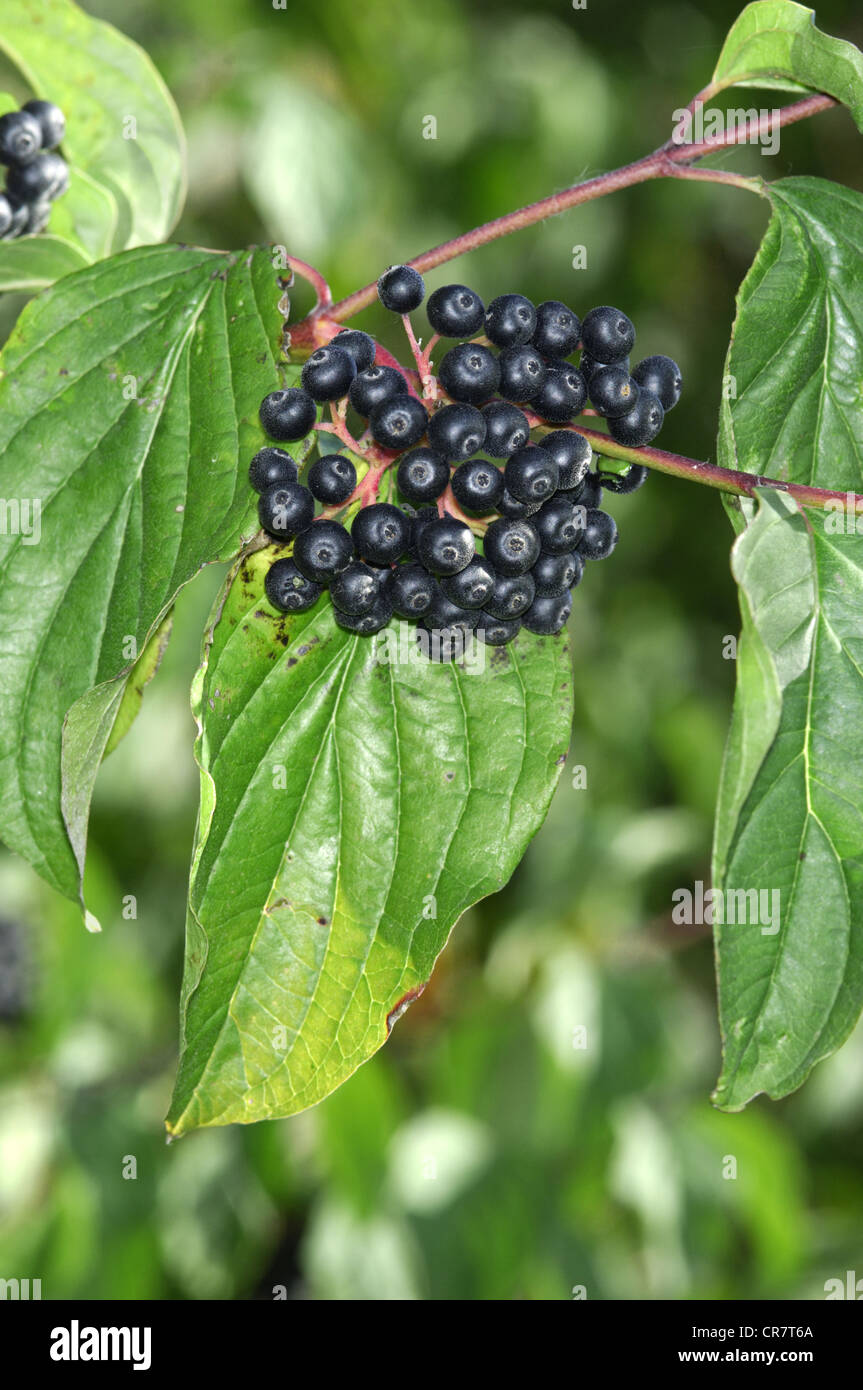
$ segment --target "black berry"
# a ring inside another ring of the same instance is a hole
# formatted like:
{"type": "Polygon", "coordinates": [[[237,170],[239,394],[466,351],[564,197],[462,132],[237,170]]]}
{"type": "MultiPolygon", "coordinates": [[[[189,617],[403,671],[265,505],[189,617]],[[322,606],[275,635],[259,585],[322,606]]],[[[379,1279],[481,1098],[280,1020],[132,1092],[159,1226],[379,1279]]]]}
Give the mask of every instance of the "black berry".
{"type": "Polygon", "coordinates": [[[640,386],[657,396],[666,412],[671,409],[678,403],[682,389],[682,375],[680,369],[674,360],[664,355],[655,355],[645,359],[638,363],[632,373],[633,377],[640,386]]]}
{"type": "Polygon", "coordinates": [[[461,343],[449,350],[441,360],[438,371],[439,381],[446,393],[456,401],[476,404],[485,401],[497,391],[500,378],[500,371],[497,357],[486,347],[471,343],[461,343]]]}
{"type": "Polygon", "coordinates": [[[496,618],[484,611],[480,616],[476,629],[477,638],[489,645],[496,646],[502,646],[512,641],[518,633],[522,624],[517,620],[508,621],[496,618]]]}
{"type": "Polygon", "coordinates": [[[68,167],[59,155],[50,152],[41,154],[24,164],[15,164],[11,166],[7,179],[6,187],[8,194],[15,198],[31,203],[58,197],[68,185],[68,167]]]}
{"type": "Polygon", "coordinates": [[[399,462],[397,472],[397,485],[400,493],[408,502],[423,503],[435,501],[445,490],[450,478],[450,470],[446,461],[431,448],[421,446],[404,455],[399,462]]]}
{"type": "Polygon", "coordinates": [[[0,193],[0,239],[2,239],[10,228],[13,220],[13,207],[8,198],[2,193],[0,193]]]}
{"type": "Polygon", "coordinates": [[[649,469],[642,465],[631,464],[624,474],[619,474],[608,472],[599,472],[598,477],[602,488],[618,495],[624,495],[634,493],[643,485],[647,478],[649,469]]]}
{"type": "Polygon", "coordinates": [[[557,554],[546,552],[541,553],[531,571],[535,585],[535,591],[537,595],[548,597],[564,593],[579,581],[583,568],[583,559],[576,550],[557,554]]]}
{"type": "Polygon", "coordinates": [[[271,438],[284,441],[296,441],[307,435],[315,423],[317,416],[316,405],[307,392],[299,388],[288,388],[270,393],[262,402],[259,413],[262,426],[271,438]]]}
{"type": "Polygon", "coordinates": [[[437,581],[419,564],[408,564],[398,567],[393,573],[389,588],[389,592],[394,612],[405,618],[418,618],[424,616],[430,609],[437,587],[437,581]]]}
{"type": "Polygon", "coordinates": [[[434,331],[443,337],[454,338],[466,338],[478,333],[483,325],[485,313],[483,302],[473,290],[463,285],[453,284],[436,289],[428,298],[426,309],[429,322],[434,331]]]}
{"type": "Polygon", "coordinates": [[[664,412],[660,400],[650,391],[641,387],[639,397],[632,410],[609,421],[609,433],[619,443],[629,447],[641,447],[652,441],[660,431],[664,418],[664,412]]]}
{"type": "Polygon", "coordinates": [[[629,354],[635,341],[635,329],[629,318],[619,310],[611,306],[600,306],[589,311],[581,325],[581,338],[584,351],[598,363],[613,364],[618,362],[629,354]]]}
{"type": "MultiPolygon", "coordinates": [[[[597,370],[610,364],[598,361],[585,352],[582,352],[579,364],[579,369],[584,377],[589,388],[593,373],[597,370]]],[[[629,372],[630,368],[630,360],[628,356],[613,364],[629,372]]]]}
{"type": "Polygon", "coordinates": [[[431,631],[461,630],[467,632],[475,628],[479,621],[479,610],[466,608],[449,600],[438,585],[427,615],[423,618],[423,626],[431,631]]]}
{"type": "Polygon", "coordinates": [[[581,412],[587,400],[587,386],[579,369],[567,363],[556,359],[549,363],[545,379],[533,403],[533,409],[541,419],[556,423],[568,421],[581,412]]]}
{"type": "Polygon", "coordinates": [[[530,402],[536,397],[546,377],[546,364],[536,347],[525,344],[503,349],[498,357],[499,375],[499,393],[508,401],[515,402],[519,401],[530,402]]]}
{"type": "Polygon", "coordinates": [[[25,110],[8,112],[0,118],[0,164],[23,166],[36,158],[42,148],[43,138],[40,124],[34,115],[25,110]]]}
{"type": "Polygon", "coordinates": [[[578,548],[580,553],[584,559],[599,560],[607,557],[614,549],[618,539],[617,527],[611,516],[599,510],[589,509],[586,513],[578,548]]]}
{"type": "Polygon", "coordinates": [[[329,584],[335,576],[349,564],[353,556],[353,547],[351,539],[345,527],[339,523],[328,519],[320,519],[299,534],[294,542],[293,559],[300,572],[314,582],[329,584]]]}
{"type": "Polygon", "coordinates": [[[580,336],[581,325],[578,316],[562,302],[550,300],[538,305],[536,311],[536,326],[531,340],[536,349],[546,357],[567,358],[576,350],[580,336]]]}
{"type": "Polygon", "coordinates": [[[53,150],[62,142],[66,131],[66,121],[62,110],[54,103],[38,99],[32,99],[24,104],[22,110],[32,115],[39,125],[42,139],[42,148],[46,150],[53,150]]]}
{"type": "Polygon", "coordinates": [[[539,635],[555,635],[563,629],[571,611],[572,603],[571,593],[566,593],[549,597],[538,596],[522,618],[522,626],[532,633],[539,635]]]}
{"type": "Polygon", "coordinates": [[[419,559],[426,569],[438,576],[454,575],[467,566],[475,555],[475,543],[473,534],[467,526],[451,517],[446,516],[428,522],[419,533],[417,544],[419,559]]]}
{"type": "Polygon", "coordinates": [[[493,592],[495,584],[495,576],[489,564],[480,557],[475,557],[466,567],[455,574],[441,579],[440,587],[445,596],[452,602],[464,608],[475,609],[484,607],[493,592]]]}
{"type": "Polygon", "coordinates": [[[533,601],[536,591],[534,572],[542,557],[540,556],[532,570],[516,575],[506,575],[496,574],[494,587],[491,595],[485,604],[485,612],[496,618],[508,621],[519,617],[526,611],[533,601]]]}
{"type": "Polygon", "coordinates": [[[371,612],[379,600],[381,583],[381,572],[360,561],[351,562],[333,578],[329,586],[330,596],[335,607],[348,614],[359,616],[371,612]]]}
{"type": "Polygon", "coordinates": [[[592,457],[591,447],[586,437],[571,429],[552,431],[539,440],[539,446],[551,453],[558,466],[558,490],[571,489],[581,483],[589,469],[592,457]]]}
{"type": "Polygon", "coordinates": [[[544,504],[532,519],[532,523],[539,537],[542,550],[554,554],[564,554],[574,549],[579,542],[581,531],[575,515],[575,504],[559,494],[544,504]]]}
{"type": "Polygon", "coordinates": [[[374,365],[359,372],[352,382],[348,392],[348,398],[351,405],[357,413],[367,418],[375,408],[396,396],[405,393],[405,379],[399,371],[394,368],[383,365],[374,365]]]}
{"type": "Polygon", "coordinates": [[[265,592],[271,605],[282,612],[302,612],[311,607],[317,600],[323,591],[323,586],[310,580],[300,573],[292,559],[287,558],[277,560],[270,566],[265,579],[265,592]]]}
{"type": "Polygon", "coordinates": [[[331,344],[317,349],[304,364],[301,375],[302,386],[316,402],[325,402],[339,399],[347,395],[349,388],[357,373],[357,364],[350,352],[344,348],[331,344]]]}
{"type": "Polygon", "coordinates": [[[514,498],[505,487],[497,505],[497,509],[501,516],[511,518],[520,518],[529,516],[533,510],[538,510],[539,504],[533,504],[529,505],[514,498]]]}
{"type": "Polygon", "coordinates": [[[540,553],[539,537],[530,520],[501,518],[489,524],[484,540],[484,555],[498,573],[511,576],[524,574],[532,567],[540,553]]]}
{"type": "Polygon", "coordinates": [[[383,629],[392,617],[392,605],[388,595],[384,589],[379,589],[378,597],[372,609],[361,615],[349,614],[334,606],[334,617],[339,626],[358,635],[369,636],[383,629]]]}
{"type": "Polygon", "coordinates": [[[274,486],[262,494],[259,501],[258,512],[260,523],[263,529],[276,538],[284,539],[296,536],[310,525],[314,518],[314,500],[310,491],[299,483],[274,486]]]}
{"type": "Polygon", "coordinates": [[[428,421],[426,409],[418,398],[404,393],[385,401],[373,410],[370,417],[371,433],[376,442],[385,448],[392,450],[406,449],[417,443],[426,432],[428,421]]]}
{"type": "Polygon", "coordinates": [[[595,473],[588,472],[579,485],[563,494],[583,508],[599,508],[602,498],[602,490],[599,476],[595,473]]]}
{"type": "Polygon", "coordinates": [[[378,296],[384,307],[393,312],[403,315],[411,312],[421,304],[425,294],[424,282],[420,274],[411,267],[405,265],[391,266],[382,274],[377,283],[378,296]]]}
{"type": "Polygon", "coordinates": [[[454,471],[452,477],[452,490],[457,500],[464,510],[482,515],[489,513],[495,509],[504,489],[504,477],[502,471],[492,463],[482,459],[474,459],[461,463],[454,471]]]}
{"type": "Polygon", "coordinates": [[[438,409],[429,420],[427,429],[430,446],[444,458],[450,461],[461,461],[478,452],[483,446],[486,434],[486,422],[480,411],[474,406],[466,404],[454,404],[438,409]]]}
{"type": "Polygon", "coordinates": [[[411,521],[401,509],[389,503],[377,503],[360,509],[352,523],[351,534],[356,552],[364,559],[373,564],[388,565],[398,560],[408,549],[411,538],[411,521]]]}
{"type": "Polygon", "coordinates": [[[279,485],[296,483],[298,478],[297,464],[288,452],[276,447],[269,446],[257,451],[249,466],[249,481],[254,490],[262,494],[269,488],[279,485]]]}
{"type": "Polygon", "coordinates": [[[497,297],[488,305],[485,317],[485,333],[489,340],[497,346],[502,348],[529,342],[535,330],[537,320],[536,311],[531,301],[519,294],[508,294],[497,297]]]}
{"type": "Polygon", "coordinates": [[[639,395],[639,386],[624,368],[611,365],[596,368],[592,375],[589,388],[591,402],[599,414],[607,418],[616,418],[625,414],[633,408],[639,395]]]}
{"type": "Polygon", "coordinates": [[[505,489],[518,501],[526,503],[541,502],[555,491],[559,480],[558,469],[551,452],[536,445],[527,445],[514,453],[507,462],[504,472],[505,489]]]}
{"type": "Polygon", "coordinates": [[[486,428],[484,451],[494,458],[507,458],[518,449],[528,443],[530,436],[530,427],[526,416],[516,406],[504,401],[492,401],[481,409],[486,428]]]}
{"type": "Polygon", "coordinates": [[[374,339],[368,334],[359,330],[349,329],[343,329],[331,340],[333,345],[347,351],[354,360],[358,373],[366,370],[374,364],[376,352],[376,344],[374,339]]]}
{"type": "Polygon", "coordinates": [[[349,459],[339,454],[323,455],[310,466],[307,477],[307,484],[316,500],[325,505],[338,505],[346,501],[356,487],[357,477],[355,466],[349,459]]]}

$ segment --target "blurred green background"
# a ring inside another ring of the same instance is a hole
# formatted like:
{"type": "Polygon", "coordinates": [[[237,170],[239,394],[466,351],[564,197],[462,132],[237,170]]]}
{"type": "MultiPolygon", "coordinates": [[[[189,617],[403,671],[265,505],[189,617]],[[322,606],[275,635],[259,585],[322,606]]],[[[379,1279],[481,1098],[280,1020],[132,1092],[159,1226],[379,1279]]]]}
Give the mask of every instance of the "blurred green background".
{"type": "MultiPolygon", "coordinates": [[[[218,1298],[410,1299],[567,1299],[582,1285],[590,1298],[824,1297],[824,1281],[863,1267],[863,1032],[789,1100],[724,1117],[707,1100],[720,1063],[709,933],[672,925],[671,891],[707,878],[712,808],[734,681],[722,639],[739,625],[727,561],[731,532],[715,493],[656,475],[637,496],[612,502],[622,533],[613,563],[590,570],[571,617],[577,704],[571,755],[547,823],[508,887],[462,919],[424,997],[405,1015],[385,1050],[319,1107],[288,1122],[200,1133],[166,1147],[162,1127],[175,1062],[185,886],[197,796],[188,695],[202,625],[221,574],[207,572],[182,596],[169,653],[132,733],[106,763],[94,798],[89,893],[104,934],[85,935],[77,914],[8,854],[0,861],[0,1276],[42,1278],[43,1297],[218,1298]]],[[[445,237],[651,149],[670,133],[671,113],[707,81],[736,5],[714,1],[572,6],[565,0],[328,3],[277,10],[266,0],[101,0],[88,6],[148,47],[176,98],[190,138],[190,199],[176,239],[229,248],[271,238],[326,271],[338,296],[445,237]],[[437,117],[437,140],[422,138],[426,116],[437,117]]],[[[723,362],[737,288],[765,226],[765,207],[742,191],[659,182],[627,191],[498,243],[429,277],[429,287],[464,278],[486,297],[511,289],[587,307],[612,301],[636,319],[641,354],[666,350],[683,365],[686,395],[662,432],[663,446],[698,457],[712,456],[723,362]],[[573,248],[584,245],[588,268],[573,270],[573,248]]],[[[749,148],[722,158],[727,166],[772,177],[811,172],[861,187],[860,143],[849,116],[837,111],[787,131],[772,160],[749,148]]],[[[863,18],[852,2],[819,6],[820,26],[861,43],[863,18]]],[[[386,318],[371,310],[356,322],[398,347],[386,318]]],[[[776,97],[739,93],[730,105],[776,105],[776,97]]]]}

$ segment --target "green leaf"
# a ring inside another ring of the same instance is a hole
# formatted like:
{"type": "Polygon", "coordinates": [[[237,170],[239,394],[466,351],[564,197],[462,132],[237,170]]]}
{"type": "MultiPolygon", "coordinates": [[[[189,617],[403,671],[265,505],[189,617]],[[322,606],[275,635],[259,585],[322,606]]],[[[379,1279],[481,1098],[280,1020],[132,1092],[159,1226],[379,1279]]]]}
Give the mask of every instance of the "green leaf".
{"type": "Polygon", "coordinates": [[[730,30],[720,55],[711,85],[713,89],[722,90],[730,86],[750,86],[794,92],[818,92],[830,95],[850,110],[859,128],[863,131],[863,55],[852,43],[826,35],[815,27],[815,11],[787,0],[759,0],[745,8],[730,30]]]}
{"type": "MultiPolygon", "coordinates": [[[[721,890],[779,892],[779,931],[757,914],[745,925],[719,924],[716,929],[724,1063],[715,1098],[726,1109],[739,1109],[762,1090],[777,1098],[799,1086],[816,1063],[835,1051],[853,1028],[863,1004],[863,534],[863,523],[851,509],[799,512],[785,494],[761,489],[757,514],[748,503],[739,515],[749,520],[732,553],[743,617],[734,712],[717,813],[713,880],[721,890]]],[[[740,294],[727,367],[730,390],[722,408],[718,459],[727,467],[840,490],[863,491],[863,196],[820,180],[791,178],[769,186],[773,218],[740,294]]]]}
{"type": "Polygon", "coordinates": [[[35,95],[58,102],[67,116],[67,134],[62,148],[74,171],[82,171],[86,179],[73,179],[69,192],[52,211],[51,230],[76,243],[91,259],[115,250],[164,240],[177,220],[185,193],[185,145],[177,110],[162,80],[146,53],[112,26],[85,13],[69,0],[5,0],[0,45],[35,95]]]}
{"type": "Polygon", "coordinates": [[[217,608],[194,690],[203,795],[192,871],[182,1014],[182,1059],[167,1126],[174,1135],[202,1126],[259,1120],[296,1113],[330,1093],[383,1044],[398,1013],[424,986],[455,922],[468,906],[504,885],[543,820],[566,755],[571,723],[571,673],[567,641],[522,635],[508,648],[486,653],[485,669],[407,660],[416,632],[406,624],[388,628],[384,640],[404,643],[400,653],[337,628],[327,599],[293,620],[275,615],[263,596],[263,577],[274,553],[268,549],[242,561],[217,608]]]}
{"type": "Polygon", "coordinates": [[[7,291],[39,291],[62,277],[86,266],[88,262],[86,255],[73,243],[55,235],[43,234],[36,236],[29,236],[10,242],[0,242],[0,289],[7,291]]]}
{"type": "Polygon", "coordinates": [[[136,663],[125,684],[121,701],[103,754],[106,758],[118,745],[129,731],[141,708],[145,689],[157,674],[170,639],[174,613],[170,611],[153,635],[136,663]]]}
{"type": "Polygon", "coordinates": [[[271,253],[265,249],[228,256],[197,249],[166,246],[133,250],[66,277],[26,307],[0,359],[0,497],[18,516],[0,532],[0,836],[63,893],[78,897],[89,789],[135,662],[167,615],[180,588],[213,559],[230,558],[257,530],[254,500],[246,479],[246,461],[264,441],[257,414],[260,399],[279,381],[273,353],[283,324],[271,253]]]}

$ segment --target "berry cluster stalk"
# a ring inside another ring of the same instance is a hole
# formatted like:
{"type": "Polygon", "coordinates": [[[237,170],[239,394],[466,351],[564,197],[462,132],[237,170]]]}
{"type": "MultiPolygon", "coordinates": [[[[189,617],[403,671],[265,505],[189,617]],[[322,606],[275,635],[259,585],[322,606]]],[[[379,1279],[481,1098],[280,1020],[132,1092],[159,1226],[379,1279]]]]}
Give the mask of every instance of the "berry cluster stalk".
{"type": "MultiPolygon", "coordinates": [[[[819,93],[698,143],[676,144],[672,138],[654,152],[621,168],[590,179],[493,220],[421,254],[406,263],[422,273],[506,235],[609,193],[657,178],[676,178],[729,184],[764,196],[765,182],[723,170],[691,167],[703,158],[807,118],[838,105],[832,97],[819,93]]],[[[752,495],[758,487],[771,487],[786,493],[801,506],[823,509],[828,503],[847,503],[847,494],[729,469],[650,447],[634,449],[620,445],[603,433],[586,429],[576,426],[602,455],[645,466],[735,495],[752,495]]],[[[316,304],[306,318],[290,327],[291,346],[304,351],[329,341],[343,322],[375,302],[378,287],[374,281],[335,303],[329,286],[317,270],[290,256],[287,265],[316,289],[316,304]]],[[[429,358],[431,342],[421,354],[418,344],[411,343],[419,371],[409,373],[380,348],[379,359],[403,371],[410,391],[433,397],[435,389],[429,358]]],[[[695,96],[687,109],[691,111],[716,95],[719,88],[708,86],[695,96]]],[[[855,497],[855,502],[863,506],[863,497],[855,497]]]]}

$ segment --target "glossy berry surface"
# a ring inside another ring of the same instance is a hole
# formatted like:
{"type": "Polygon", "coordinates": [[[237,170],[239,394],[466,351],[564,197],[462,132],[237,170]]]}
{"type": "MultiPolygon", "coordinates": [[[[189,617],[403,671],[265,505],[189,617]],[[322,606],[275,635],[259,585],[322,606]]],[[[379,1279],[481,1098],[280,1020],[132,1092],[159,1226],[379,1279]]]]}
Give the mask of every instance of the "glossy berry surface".
{"type": "Polygon", "coordinates": [[[386,449],[399,450],[411,447],[425,434],[428,422],[427,411],[420,400],[405,393],[394,396],[374,409],[369,418],[371,433],[376,442],[386,449]]]}
{"type": "Polygon", "coordinates": [[[497,357],[486,347],[470,343],[461,343],[450,349],[442,358],[438,370],[439,381],[446,393],[455,401],[476,404],[487,400],[497,391],[500,380],[500,370],[497,357]]]}
{"type": "Polygon", "coordinates": [[[653,393],[644,388],[640,388],[640,394],[633,409],[625,414],[609,421],[609,432],[617,442],[630,447],[641,447],[651,442],[660,431],[664,418],[664,412],[660,401],[653,393]]]}
{"type": "Polygon", "coordinates": [[[428,613],[423,620],[423,626],[431,630],[460,629],[468,632],[477,626],[480,614],[478,609],[471,609],[455,603],[446,596],[439,586],[435,593],[428,613]]]}
{"type": "Polygon", "coordinates": [[[529,342],[536,328],[536,311],[531,301],[520,294],[505,294],[494,299],[487,307],[485,318],[485,334],[496,347],[504,348],[529,342]]]}
{"type": "Polygon", "coordinates": [[[318,458],[309,469],[306,483],[316,500],[327,506],[339,505],[347,500],[356,487],[357,479],[356,469],[351,460],[339,454],[330,454],[318,458]]]}
{"type": "Polygon", "coordinates": [[[431,448],[421,446],[402,456],[399,462],[397,472],[397,486],[400,493],[408,501],[417,504],[435,501],[445,491],[450,479],[450,470],[446,461],[431,448]]]}
{"type": "Polygon", "coordinates": [[[618,495],[627,495],[635,492],[643,485],[649,475],[649,469],[642,465],[633,464],[622,474],[603,472],[598,474],[602,488],[618,495]]]}
{"type": "Polygon", "coordinates": [[[24,165],[35,159],[43,147],[43,140],[41,127],[37,118],[25,110],[9,112],[0,117],[0,162],[9,165],[24,165]]]}
{"type": "Polygon", "coordinates": [[[499,393],[507,402],[530,402],[536,397],[545,379],[547,372],[545,361],[536,348],[528,344],[514,346],[502,350],[498,358],[499,372],[499,393]]]}
{"type": "Polygon", "coordinates": [[[67,166],[60,156],[50,153],[39,153],[31,160],[25,164],[13,164],[7,178],[6,188],[9,195],[31,203],[42,199],[55,198],[64,189],[68,181],[67,166]]]}
{"type": "Polygon", "coordinates": [[[386,565],[395,562],[407,551],[411,538],[411,521],[401,509],[389,503],[377,503],[361,509],[353,520],[351,535],[357,554],[371,564],[386,565]]]}
{"type": "Polygon", "coordinates": [[[506,621],[484,612],[480,616],[476,629],[478,639],[492,646],[502,646],[511,642],[520,630],[521,624],[519,620],[506,621]]]}
{"type": "Polygon", "coordinates": [[[506,490],[518,501],[526,503],[541,502],[552,494],[558,486],[559,470],[551,453],[537,445],[528,445],[511,455],[505,466],[504,479],[506,490]]]}
{"type": "Polygon", "coordinates": [[[482,450],[486,435],[486,424],[482,413],[474,406],[467,404],[453,404],[438,409],[429,419],[427,430],[430,446],[446,460],[459,462],[482,450]]]}
{"type": "Polygon", "coordinates": [[[420,561],[432,574],[443,577],[456,574],[470,563],[475,553],[475,539],[469,527],[451,517],[446,516],[432,521],[424,526],[418,537],[417,548],[420,561]]]}
{"type": "Polygon", "coordinates": [[[492,463],[483,459],[472,459],[462,463],[453,472],[451,483],[454,496],[464,510],[479,515],[486,515],[494,510],[504,490],[504,478],[502,470],[492,463]]]}
{"type": "Polygon", "coordinates": [[[43,150],[54,150],[62,141],[66,132],[66,120],[62,110],[53,102],[37,99],[32,99],[24,104],[22,110],[32,116],[38,124],[41,132],[41,142],[43,150]]]}
{"type": "Polygon", "coordinates": [[[587,512],[578,547],[580,553],[584,559],[598,560],[606,558],[614,550],[618,537],[617,527],[612,516],[599,510],[589,508],[587,512]]]}
{"type": "Polygon", "coordinates": [[[531,570],[537,595],[548,597],[562,594],[571,588],[581,576],[584,562],[577,551],[560,553],[542,552],[531,570]]]}
{"type": "Polygon", "coordinates": [[[294,543],[293,558],[299,571],[314,582],[328,583],[349,564],[353,556],[352,540],[345,527],[329,518],[316,521],[298,535],[294,543]]]}
{"type": "Polygon", "coordinates": [[[252,459],[249,469],[249,480],[253,489],[260,494],[264,493],[267,489],[275,486],[296,483],[298,478],[298,470],[296,462],[288,452],[277,447],[269,446],[258,451],[252,459]]]}
{"type": "Polygon", "coordinates": [[[334,606],[334,614],[337,625],[358,635],[369,636],[383,629],[391,619],[393,611],[389,596],[381,589],[374,605],[368,612],[359,615],[349,614],[334,606]]]}
{"type": "Polygon", "coordinates": [[[580,337],[581,324],[577,315],[567,306],[559,301],[550,300],[538,305],[536,311],[536,326],[531,340],[535,348],[545,357],[567,358],[576,350],[580,337]]]}
{"type": "Polygon", "coordinates": [[[538,535],[530,520],[524,519],[510,519],[502,518],[490,523],[484,538],[484,556],[499,574],[511,576],[523,574],[533,566],[540,552],[540,543],[538,535]]]}
{"type": "Polygon", "coordinates": [[[662,355],[654,355],[639,362],[633,370],[632,376],[640,386],[657,396],[666,412],[671,409],[678,403],[682,389],[682,376],[679,366],[672,358],[662,355]]]}
{"type": "Polygon", "coordinates": [[[478,334],[483,327],[485,312],[482,300],[471,288],[459,284],[452,284],[437,289],[427,298],[426,311],[429,322],[434,331],[444,338],[465,338],[478,334]]]}
{"type": "Polygon", "coordinates": [[[602,498],[602,489],[599,477],[596,473],[588,472],[581,483],[575,488],[566,494],[574,502],[583,508],[596,508],[600,506],[602,498]]]}
{"type": "Polygon", "coordinates": [[[261,423],[266,434],[275,440],[296,441],[305,437],[316,422],[317,414],[315,404],[307,392],[299,388],[288,388],[270,393],[262,402],[259,413],[261,423]]]}
{"type": "Polygon", "coordinates": [[[550,597],[538,596],[522,618],[522,626],[536,635],[555,635],[563,629],[571,611],[572,599],[570,592],[550,597]]]}
{"type": "Polygon", "coordinates": [[[528,443],[530,436],[530,428],[526,415],[515,406],[505,401],[493,401],[482,408],[482,415],[486,428],[483,451],[493,458],[507,458],[514,452],[528,443]]]}
{"type": "Polygon", "coordinates": [[[640,390],[638,385],[624,368],[611,365],[606,365],[598,368],[592,375],[589,390],[591,403],[599,414],[607,418],[616,418],[630,411],[634,406],[638,398],[640,390]]]}
{"type": "Polygon", "coordinates": [[[358,372],[366,370],[374,364],[376,352],[376,344],[374,339],[368,334],[359,330],[349,329],[343,329],[335,335],[331,341],[331,345],[347,351],[354,360],[358,372]]]}
{"type": "Polygon", "coordinates": [[[375,607],[380,596],[381,572],[360,561],[353,561],[336,574],[329,586],[331,599],[335,607],[346,613],[358,616],[371,612],[375,607]]]}
{"type": "Polygon", "coordinates": [[[281,612],[293,613],[305,611],[314,604],[323,592],[323,586],[310,580],[300,573],[292,559],[287,558],[277,560],[270,566],[265,579],[265,591],[270,604],[281,612]]]}
{"type": "Polygon", "coordinates": [[[532,517],[532,522],[539,537],[542,550],[554,554],[566,553],[574,549],[579,542],[581,531],[575,513],[575,504],[559,494],[551,499],[532,517]]]}
{"type": "Polygon", "coordinates": [[[581,326],[581,338],[584,351],[598,363],[611,364],[617,363],[631,352],[635,339],[635,329],[630,319],[614,306],[600,306],[589,311],[581,326]]]}
{"type": "Polygon", "coordinates": [[[349,386],[348,397],[351,406],[362,416],[368,418],[374,409],[390,399],[405,392],[405,380],[401,373],[394,368],[376,364],[359,372],[349,386]]]}
{"type": "Polygon", "coordinates": [[[520,617],[532,603],[536,593],[535,574],[536,567],[540,562],[541,556],[530,571],[515,575],[506,575],[496,574],[493,590],[484,606],[485,612],[498,619],[511,620],[520,617]]]}
{"type": "Polygon", "coordinates": [[[357,365],[353,357],[346,349],[331,344],[317,349],[304,364],[301,374],[301,385],[316,402],[326,402],[339,399],[347,395],[350,386],[357,373],[357,365]]]}
{"type": "Polygon", "coordinates": [[[555,360],[548,368],[545,379],[532,404],[532,408],[541,419],[554,423],[562,423],[572,419],[581,412],[587,402],[587,387],[579,368],[555,360]]]}
{"type": "Polygon", "coordinates": [[[556,430],[550,432],[539,440],[539,446],[551,453],[558,466],[558,489],[571,489],[580,484],[588,472],[592,459],[592,450],[589,442],[585,436],[573,430],[556,430]]]}
{"type": "Polygon", "coordinates": [[[411,312],[421,304],[425,295],[424,282],[421,275],[411,267],[405,265],[391,266],[382,274],[377,283],[378,296],[384,307],[393,312],[403,315],[411,312]]]}
{"type": "Polygon", "coordinates": [[[397,568],[393,573],[389,588],[389,593],[394,612],[405,618],[418,618],[424,616],[430,609],[437,587],[437,582],[429,572],[418,564],[407,564],[397,568]]]}
{"type": "Polygon", "coordinates": [[[489,564],[482,557],[475,557],[466,567],[455,574],[441,579],[440,587],[445,596],[452,602],[462,607],[472,609],[482,608],[493,592],[495,583],[495,576],[489,564]]]}
{"type": "Polygon", "coordinates": [[[314,500],[310,491],[299,483],[271,487],[261,495],[258,508],[260,524],[269,534],[279,539],[286,539],[296,536],[310,525],[314,518],[314,500]]]}

